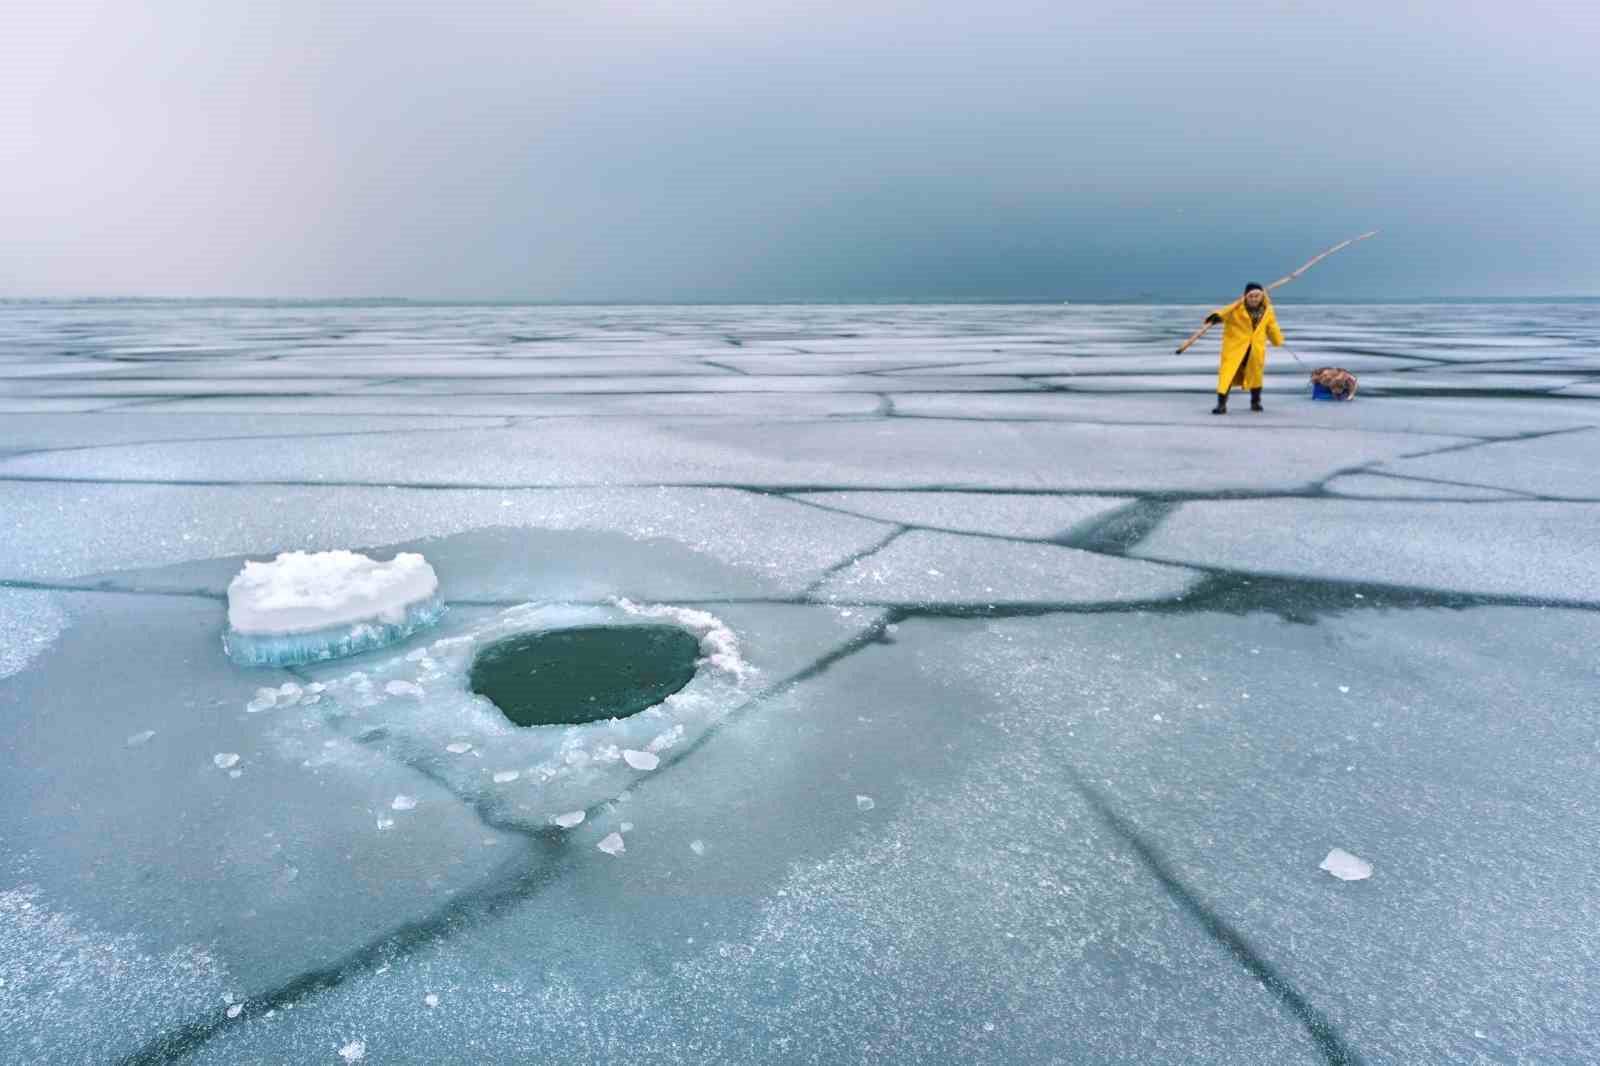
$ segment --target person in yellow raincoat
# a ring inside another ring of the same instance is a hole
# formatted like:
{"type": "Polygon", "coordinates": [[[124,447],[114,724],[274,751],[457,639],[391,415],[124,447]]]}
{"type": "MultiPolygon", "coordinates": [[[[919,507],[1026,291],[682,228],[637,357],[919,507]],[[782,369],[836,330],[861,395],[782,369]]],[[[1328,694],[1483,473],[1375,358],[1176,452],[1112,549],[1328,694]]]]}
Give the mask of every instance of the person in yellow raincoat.
{"type": "Polygon", "coordinates": [[[1206,321],[1223,325],[1216,405],[1212,414],[1226,415],[1229,391],[1236,386],[1251,391],[1251,411],[1262,412],[1261,396],[1267,344],[1282,346],[1284,342],[1269,296],[1261,284],[1248,284],[1241,299],[1211,314],[1206,321]]]}

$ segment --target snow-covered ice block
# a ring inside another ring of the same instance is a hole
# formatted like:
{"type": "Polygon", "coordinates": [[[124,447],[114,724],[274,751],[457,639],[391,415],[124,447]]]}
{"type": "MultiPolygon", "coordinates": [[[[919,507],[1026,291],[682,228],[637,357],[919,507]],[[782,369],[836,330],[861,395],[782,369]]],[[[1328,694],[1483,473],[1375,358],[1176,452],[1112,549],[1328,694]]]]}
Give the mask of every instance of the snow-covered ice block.
{"type": "Polygon", "coordinates": [[[226,652],[237,664],[249,666],[282,666],[339,658],[390,645],[437,623],[446,609],[436,598],[438,579],[433,569],[420,554],[402,552],[386,563],[346,549],[311,553],[298,551],[281,553],[270,563],[247,562],[228,587],[228,626],[223,638],[226,652]]]}

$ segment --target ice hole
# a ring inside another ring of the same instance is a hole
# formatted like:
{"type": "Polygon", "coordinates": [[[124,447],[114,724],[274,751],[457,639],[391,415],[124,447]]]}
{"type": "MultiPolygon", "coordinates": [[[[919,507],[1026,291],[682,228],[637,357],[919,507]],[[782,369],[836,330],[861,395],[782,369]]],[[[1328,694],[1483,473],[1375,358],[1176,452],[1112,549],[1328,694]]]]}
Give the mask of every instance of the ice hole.
{"type": "Polygon", "coordinates": [[[522,726],[576,724],[629,716],[656,704],[683,688],[692,679],[701,648],[695,635],[670,625],[609,626],[596,625],[518,634],[498,640],[478,651],[469,676],[471,691],[492,701],[512,723],[522,726]]]}

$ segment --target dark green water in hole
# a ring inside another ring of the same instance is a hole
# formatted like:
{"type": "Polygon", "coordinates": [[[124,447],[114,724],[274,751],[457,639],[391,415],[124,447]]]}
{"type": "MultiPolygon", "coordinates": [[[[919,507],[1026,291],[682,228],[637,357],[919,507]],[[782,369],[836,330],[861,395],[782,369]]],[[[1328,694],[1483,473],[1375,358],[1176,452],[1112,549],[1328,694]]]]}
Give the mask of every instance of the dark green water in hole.
{"type": "Polygon", "coordinates": [[[489,699],[514,723],[521,726],[583,723],[636,714],[680,690],[692,679],[699,654],[699,640],[682,629],[666,625],[616,626],[595,625],[522,634],[501,639],[478,652],[469,675],[471,691],[489,699]]]}

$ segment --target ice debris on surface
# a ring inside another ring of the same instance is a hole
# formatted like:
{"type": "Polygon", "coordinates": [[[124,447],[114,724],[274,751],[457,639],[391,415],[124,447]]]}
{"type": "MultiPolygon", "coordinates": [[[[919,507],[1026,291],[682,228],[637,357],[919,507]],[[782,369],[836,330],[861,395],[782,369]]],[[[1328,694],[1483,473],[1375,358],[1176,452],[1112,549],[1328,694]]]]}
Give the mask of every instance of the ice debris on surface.
{"type": "Polygon", "coordinates": [[[855,798],[856,807],[858,811],[869,811],[875,808],[876,804],[874,799],[871,796],[858,794],[855,798]]]}
{"type": "Polygon", "coordinates": [[[147,743],[156,735],[156,730],[148,729],[133,734],[127,737],[124,745],[131,748],[142,746],[147,743]]]}
{"type": "Polygon", "coordinates": [[[339,1048],[338,1053],[341,1059],[347,1063],[353,1063],[364,1059],[366,1052],[366,1045],[364,1040],[354,1039],[339,1048]]]}
{"type": "Polygon", "coordinates": [[[283,552],[272,562],[247,561],[228,587],[228,624],[223,640],[226,652],[238,664],[248,666],[285,666],[338,658],[385,647],[439,622],[446,608],[437,600],[438,578],[421,554],[401,552],[387,563],[344,549],[325,552],[283,552]]]}
{"type": "Polygon", "coordinates": [[[398,811],[406,811],[413,810],[417,806],[418,800],[413,796],[402,794],[395,796],[391,803],[391,809],[398,811]]]}
{"type": "Polygon", "coordinates": [[[549,825],[551,813],[588,810],[627,791],[641,771],[661,766],[668,750],[692,743],[750,698],[755,669],[739,657],[737,637],[718,617],[702,611],[664,611],[635,605],[632,614],[616,607],[558,604],[527,604],[494,614],[429,643],[424,657],[396,654],[340,676],[330,670],[319,675],[324,688],[318,705],[304,709],[300,719],[284,719],[279,728],[295,732],[313,721],[419,769],[491,818],[534,829],[549,825]],[[471,691],[469,678],[477,651],[509,636],[593,625],[637,624],[640,617],[670,617],[712,649],[683,689],[637,714],[569,725],[516,726],[492,701],[471,691]],[[493,775],[516,769],[521,783],[516,789],[494,787],[509,780],[493,775]],[[427,692],[424,700],[406,695],[411,684],[427,692]]]}
{"type": "Polygon", "coordinates": [[[614,831],[606,836],[596,845],[599,850],[611,855],[621,855],[627,850],[622,835],[614,831]]]}
{"type": "Polygon", "coordinates": [[[498,784],[511,782],[517,780],[521,775],[520,771],[516,770],[505,770],[496,772],[492,776],[492,780],[498,784]]]}
{"type": "Polygon", "coordinates": [[[623,750],[623,757],[627,764],[634,769],[642,771],[648,771],[656,769],[660,762],[659,756],[649,752],[627,749],[623,750]]]}
{"type": "Polygon", "coordinates": [[[1333,848],[1318,867],[1343,881],[1363,880],[1371,877],[1373,870],[1371,864],[1340,848],[1333,848]]]}
{"type": "Polygon", "coordinates": [[[452,754],[465,754],[471,751],[473,747],[472,743],[458,741],[446,745],[446,751],[452,754]]]}
{"type": "Polygon", "coordinates": [[[587,815],[582,809],[553,816],[552,822],[562,828],[572,828],[582,823],[587,815]]]}
{"type": "Polygon", "coordinates": [[[226,770],[232,768],[239,762],[240,758],[239,754],[235,753],[216,753],[213,757],[213,762],[216,767],[226,770]]]}

